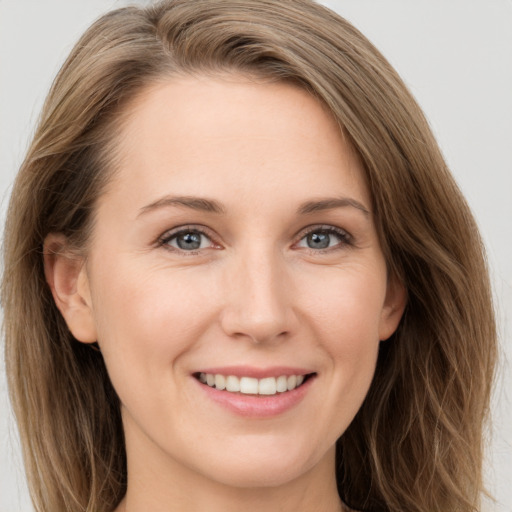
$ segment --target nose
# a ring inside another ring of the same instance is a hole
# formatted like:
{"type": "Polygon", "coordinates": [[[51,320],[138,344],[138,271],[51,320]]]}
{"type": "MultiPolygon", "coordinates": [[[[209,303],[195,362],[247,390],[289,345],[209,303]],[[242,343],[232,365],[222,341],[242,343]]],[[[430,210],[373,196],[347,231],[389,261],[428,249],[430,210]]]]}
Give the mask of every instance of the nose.
{"type": "Polygon", "coordinates": [[[280,257],[271,250],[259,251],[246,251],[235,257],[236,263],[231,265],[225,280],[226,292],[226,300],[221,316],[221,323],[223,331],[231,337],[250,340],[254,344],[276,342],[290,336],[295,329],[296,319],[292,301],[293,289],[291,279],[284,263],[280,257]]]}

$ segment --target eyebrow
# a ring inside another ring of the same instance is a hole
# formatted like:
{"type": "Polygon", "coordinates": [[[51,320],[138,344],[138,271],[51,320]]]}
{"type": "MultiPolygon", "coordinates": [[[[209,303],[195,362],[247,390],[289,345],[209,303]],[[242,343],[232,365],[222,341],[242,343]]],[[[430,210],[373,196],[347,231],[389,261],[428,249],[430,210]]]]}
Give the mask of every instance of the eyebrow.
{"type": "Polygon", "coordinates": [[[317,212],[322,211],[345,207],[352,207],[364,213],[368,218],[370,215],[370,211],[361,203],[353,198],[343,197],[337,198],[327,198],[315,201],[308,201],[300,205],[297,211],[298,214],[305,215],[317,212]]]}
{"type": "MultiPolygon", "coordinates": [[[[188,196],[165,196],[141,208],[139,216],[153,210],[168,207],[183,207],[199,211],[220,214],[225,214],[226,210],[221,203],[211,199],[188,196]]],[[[297,210],[298,215],[305,215],[321,211],[329,210],[346,207],[353,207],[365,214],[365,216],[369,216],[370,212],[363,204],[353,198],[343,197],[337,198],[327,198],[314,201],[308,201],[301,204],[297,210]]]]}
{"type": "Polygon", "coordinates": [[[226,213],[224,207],[218,202],[214,200],[189,196],[165,196],[152,203],[140,209],[139,216],[153,210],[165,207],[173,206],[184,207],[199,211],[221,214],[226,213]]]}

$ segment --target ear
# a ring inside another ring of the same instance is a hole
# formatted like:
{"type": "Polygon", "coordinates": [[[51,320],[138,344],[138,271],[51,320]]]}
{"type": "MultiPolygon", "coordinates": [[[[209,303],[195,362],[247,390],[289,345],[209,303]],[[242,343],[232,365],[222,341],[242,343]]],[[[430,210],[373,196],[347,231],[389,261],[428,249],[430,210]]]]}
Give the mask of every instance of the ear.
{"type": "Polygon", "coordinates": [[[386,295],[381,315],[379,326],[379,339],[383,341],[389,338],[396,330],[404,312],[407,301],[407,293],[404,285],[394,274],[388,278],[386,295]]]}
{"type": "Polygon", "coordinates": [[[86,271],[84,259],[69,249],[68,241],[64,235],[52,233],[46,237],[44,244],[44,267],[46,280],[50,287],[56,305],[63,316],[70,331],[77,340],[86,343],[92,343],[97,341],[97,336],[93,313],[91,306],[91,300],[88,277],[86,271]]]}

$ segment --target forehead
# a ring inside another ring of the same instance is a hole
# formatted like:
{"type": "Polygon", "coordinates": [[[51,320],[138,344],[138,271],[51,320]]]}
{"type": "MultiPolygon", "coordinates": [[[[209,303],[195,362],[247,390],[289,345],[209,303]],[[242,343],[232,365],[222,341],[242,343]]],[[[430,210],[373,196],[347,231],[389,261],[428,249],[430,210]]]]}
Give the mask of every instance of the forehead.
{"type": "Polygon", "coordinates": [[[215,195],[228,201],[244,195],[246,200],[261,204],[275,190],[286,191],[288,196],[309,194],[319,196],[332,195],[333,187],[356,195],[369,206],[369,199],[360,162],[336,121],[323,105],[304,90],[288,83],[266,83],[235,75],[211,77],[179,77],[156,84],[147,89],[130,105],[118,136],[119,169],[114,179],[115,189],[130,197],[135,204],[141,196],[155,196],[164,192],[185,195],[215,195]]]}

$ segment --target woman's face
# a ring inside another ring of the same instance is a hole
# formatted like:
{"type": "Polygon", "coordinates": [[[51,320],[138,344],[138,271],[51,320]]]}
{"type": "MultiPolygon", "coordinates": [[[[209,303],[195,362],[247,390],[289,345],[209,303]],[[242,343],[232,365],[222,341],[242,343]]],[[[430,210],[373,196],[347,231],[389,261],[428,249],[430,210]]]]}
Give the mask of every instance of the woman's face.
{"type": "Polygon", "coordinates": [[[404,290],[389,278],[372,217],[371,202],[360,163],[335,123],[318,102],[302,90],[286,84],[257,83],[234,75],[215,78],[180,78],[155,86],[138,98],[119,136],[121,158],[118,172],[100,198],[87,263],[80,272],[77,289],[90,322],[74,332],[81,341],[98,340],[109,374],[121,401],[129,468],[161,475],[166,470],[236,486],[280,485],[306,474],[333,474],[335,443],[359,410],[374,374],[379,343],[394,332],[403,310],[404,290]]]}

